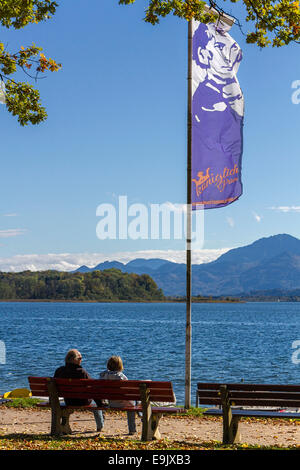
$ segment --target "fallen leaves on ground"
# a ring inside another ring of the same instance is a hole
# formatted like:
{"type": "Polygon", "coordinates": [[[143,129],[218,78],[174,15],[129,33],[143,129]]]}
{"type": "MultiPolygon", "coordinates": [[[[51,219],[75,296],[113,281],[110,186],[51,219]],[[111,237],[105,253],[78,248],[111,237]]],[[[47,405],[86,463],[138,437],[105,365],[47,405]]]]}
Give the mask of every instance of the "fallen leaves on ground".
{"type": "Polygon", "coordinates": [[[72,437],[52,438],[48,436],[19,434],[12,434],[10,435],[0,436],[0,450],[94,450],[185,450],[201,450],[206,451],[217,450],[237,450],[276,449],[289,450],[300,449],[300,446],[292,446],[287,448],[278,446],[274,447],[252,446],[244,444],[238,445],[223,445],[216,441],[201,443],[193,443],[178,441],[170,441],[167,439],[163,439],[155,441],[146,442],[122,439],[108,439],[98,436],[90,438],[73,436],[72,437]]]}

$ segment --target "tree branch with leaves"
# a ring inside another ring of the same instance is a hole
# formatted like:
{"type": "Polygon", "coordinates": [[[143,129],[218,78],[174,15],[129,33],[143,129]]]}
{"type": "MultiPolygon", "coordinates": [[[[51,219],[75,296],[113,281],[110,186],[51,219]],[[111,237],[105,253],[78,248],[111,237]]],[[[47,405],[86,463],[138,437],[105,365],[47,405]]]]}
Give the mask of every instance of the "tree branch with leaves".
{"type": "MultiPolygon", "coordinates": [[[[29,123],[34,124],[38,124],[47,119],[47,114],[45,109],[41,104],[39,91],[32,85],[26,82],[18,81],[14,75],[20,70],[24,72],[29,78],[37,81],[47,71],[53,72],[57,71],[61,68],[61,64],[56,63],[53,59],[47,57],[43,54],[42,49],[34,44],[25,48],[21,46],[19,51],[15,52],[11,52],[6,49],[4,43],[0,41],[0,69],[1,89],[7,109],[12,115],[17,116],[19,123],[23,126],[29,123]]],[[[4,27],[9,28],[20,29],[30,24],[36,24],[51,18],[55,12],[58,5],[55,1],[47,0],[42,1],[36,0],[14,0],[0,1],[0,24],[4,27]]]]}
{"type": "MultiPolygon", "coordinates": [[[[201,0],[148,0],[149,4],[147,8],[144,20],[154,25],[159,23],[160,19],[171,14],[189,21],[193,18],[204,23],[215,21],[216,17],[210,13],[205,8],[205,4],[221,14],[226,13],[223,8],[223,4],[238,3],[243,3],[245,8],[245,21],[251,25],[251,30],[246,34],[248,43],[256,44],[260,47],[265,47],[269,45],[280,47],[288,44],[293,41],[298,42],[300,39],[300,16],[299,1],[283,0],[226,0],[222,1],[222,7],[220,1],[211,1],[205,2],[201,0]]],[[[137,0],[119,0],[119,4],[127,5],[135,3],[137,0]]],[[[242,19],[238,18],[240,24],[242,19]]]]}

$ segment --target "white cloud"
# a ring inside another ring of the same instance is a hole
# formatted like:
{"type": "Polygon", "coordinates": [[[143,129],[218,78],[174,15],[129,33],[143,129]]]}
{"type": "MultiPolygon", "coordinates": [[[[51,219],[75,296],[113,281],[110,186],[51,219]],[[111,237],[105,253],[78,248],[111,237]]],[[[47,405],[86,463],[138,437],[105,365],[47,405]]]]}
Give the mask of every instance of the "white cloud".
{"type": "Polygon", "coordinates": [[[24,234],[27,230],[25,229],[8,229],[4,230],[0,230],[0,238],[6,238],[13,237],[24,234]]]}
{"type": "Polygon", "coordinates": [[[159,204],[159,206],[164,207],[170,211],[171,212],[175,212],[186,213],[187,211],[187,205],[185,204],[178,203],[178,204],[167,201],[168,202],[162,203],[164,204],[159,204]]]}
{"type": "MultiPolygon", "coordinates": [[[[0,271],[5,272],[18,272],[27,270],[36,271],[48,270],[71,271],[75,270],[83,265],[90,267],[94,267],[98,264],[105,261],[118,261],[125,264],[134,259],[140,258],[149,259],[156,258],[165,259],[174,262],[181,263],[185,263],[186,259],[186,254],[185,250],[178,251],[172,250],[144,250],[146,251],[126,252],[121,252],[108,255],[101,253],[78,253],[46,254],[35,254],[17,255],[5,258],[0,258],[0,271]]],[[[212,249],[194,250],[192,253],[192,263],[197,264],[207,263],[214,260],[230,249],[228,247],[223,249],[212,249]]]]}
{"type": "Polygon", "coordinates": [[[15,213],[6,213],[8,214],[3,214],[3,216],[8,217],[15,217],[19,214],[15,213]]]}
{"type": "Polygon", "coordinates": [[[276,207],[270,207],[271,210],[275,210],[281,212],[287,213],[288,212],[296,212],[296,213],[300,212],[300,206],[278,206],[276,207]]]}
{"type": "Polygon", "coordinates": [[[253,215],[255,219],[258,223],[261,222],[262,217],[257,214],[254,212],[253,211],[253,215]]]}
{"type": "Polygon", "coordinates": [[[228,223],[230,226],[230,227],[234,227],[235,223],[233,218],[231,217],[227,217],[226,219],[228,223]]]}

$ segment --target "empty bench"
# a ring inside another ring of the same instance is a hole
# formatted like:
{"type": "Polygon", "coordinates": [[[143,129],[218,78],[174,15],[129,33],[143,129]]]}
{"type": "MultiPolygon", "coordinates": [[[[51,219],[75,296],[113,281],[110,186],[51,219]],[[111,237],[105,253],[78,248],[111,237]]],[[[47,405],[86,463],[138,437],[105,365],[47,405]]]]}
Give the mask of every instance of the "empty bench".
{"type": "Polygon", "coordinates": [[[300,408],[300,385],[247,384],[243,383],[233,384],[207,383],[197,383],[196,406],[215,405],[221,407],[218,409],[208,409],[203,413],[206,415],[217,416],[221,415],[223,418],[223,444],[231,444],[240,441],[239,421],[241,417],[300,419],[300,412],[292,411],[286,411],[280,412],[280,409],[293,408],[300,408]]]}
{"type": "Polygon", "coordinates": [[[120,411],[137,411],[142,413],[142,434],[141,439],[145,441],[161,438],[158,428],[159,422],[163,414],[183,413],[184,409],[173,406],[155,406],[151,402],[159,402],[169,404],[175,403],[176,401],[171,382],[127,380],[115,381],[111,380],[77,379],[65,379],[46,377],[27,377],[33,397],[49,397],[49,403],[39,405],[51,408],[51,435],[56,436],[70,433],[69,417],[71,413],[77,409],[84,410],[92,410],[97,409],[101,410],[114,409],[120,411]],[[126,406],[116,408],[104,405],[100,407],[91,405],[75,406],[67,406],[59,399],[62,398],[104,400],[123,400],[137,402],[141,404],[134,406],[126,406]]]}

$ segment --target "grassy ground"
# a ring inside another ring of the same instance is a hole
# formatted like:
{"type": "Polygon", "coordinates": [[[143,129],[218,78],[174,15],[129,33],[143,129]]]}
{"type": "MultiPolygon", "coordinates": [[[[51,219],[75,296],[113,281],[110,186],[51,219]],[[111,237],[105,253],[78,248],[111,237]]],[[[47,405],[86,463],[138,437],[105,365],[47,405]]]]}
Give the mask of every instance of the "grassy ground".
{"type": "Polygon", "coordinates": [[[38,403],[42,402],[40,401],[42,400],[31,398],[15,398],[12,400],[8,401],[0,406],[18,408],[24,408],[22,409],[31,408],[36,408],[38,403]]]}

